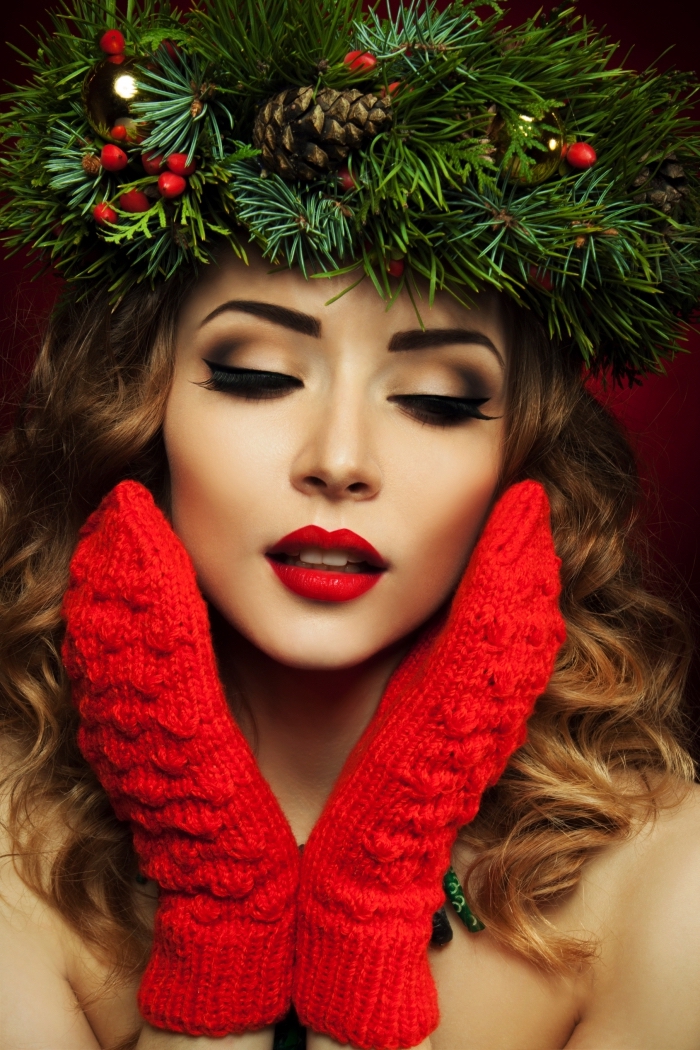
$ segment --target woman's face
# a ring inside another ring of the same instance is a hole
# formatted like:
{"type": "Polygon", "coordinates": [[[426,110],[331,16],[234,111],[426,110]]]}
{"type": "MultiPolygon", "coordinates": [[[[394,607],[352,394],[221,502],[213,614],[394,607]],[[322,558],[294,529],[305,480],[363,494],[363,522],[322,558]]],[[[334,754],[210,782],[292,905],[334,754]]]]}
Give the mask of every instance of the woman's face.
{"type": "Polygon", "coordinates": [[[388,310],[368,280],[330,305],[323,305],[353,278],[306,280],[296,270],[269,274],[269,265],[251,252],[250,267],[229,255],[197,286],[184,305],[178,327],[174,378],[166,409],[164,435],[171,474],[173,525],[193,560],[203,593],[226,620],[259,649],[283,664],[300,668],[337,669],[356,665],[418,628],[446,601],[462,573],[489,508],[498,479],[504,430],[505,336],[494,307],[462,308],[443,292],[429,309],[426,296],[418,302],[426,330],[422,330],[406,293],[388,310]]]}

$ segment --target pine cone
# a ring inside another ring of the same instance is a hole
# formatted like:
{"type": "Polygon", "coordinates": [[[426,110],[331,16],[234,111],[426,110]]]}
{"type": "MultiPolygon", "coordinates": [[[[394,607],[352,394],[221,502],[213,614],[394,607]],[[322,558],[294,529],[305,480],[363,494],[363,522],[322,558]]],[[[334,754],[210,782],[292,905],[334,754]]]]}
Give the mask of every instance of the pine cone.
{"type": "Polygon", "coordinates": [[[355,88],[342,91],[324,87],[314,95],[313,87],[284,89],[261,106],[256,117],[253,132],[253,145],[262,151],[262,161],[265,168],[287,179],[312,180],[337,169],[347,157],[351,148],[357,148],[391,125],[392,118],[390,97],[382,99],[370,93],[366,94],[355,88]]]}
{"type": "Polygon", "coordinates": [[[683,209],[684,199],[688,194],[688,188],[683,167],[678,163],[676,155],[672,153],[666,158],[653,178],[650,178],[651,172],[649,167],[644,167],[632,184],[634,188],[644,187],[644,191],[634,196],[635,203],[647,203],[667,214],[677,211],[682,213],[683,209]]]}

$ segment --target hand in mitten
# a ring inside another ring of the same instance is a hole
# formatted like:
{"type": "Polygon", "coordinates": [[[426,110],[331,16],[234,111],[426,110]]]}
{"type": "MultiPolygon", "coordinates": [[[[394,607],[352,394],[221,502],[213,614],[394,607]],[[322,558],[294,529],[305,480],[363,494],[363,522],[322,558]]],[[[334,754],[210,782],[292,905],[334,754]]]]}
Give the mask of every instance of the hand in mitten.
{"type": "Polygon", "coordinates": [[[299,855],[290,827],[229,710],[217,674],[206,609],[188,555],[145,487],[124,481],[109,494],[84,527],[71,566],[71,577],[63,608],[67,626],[63,655],[81,720],[77,742],[109,796],[118,818],[130,822],[142,871],[160,885],[153,950],[138,994],[142,1016],[156,1027],[197,1035],[219,1036],[266,1027],[282,1017],[290,1007],[299,855]]]}
{"type": "Polygon", "coordinates": [[[458,829],[475,817],[483,790],[498,780],[511,753],[526,740],[526,720],[550,677],[557,652],[564,639],[564,625],[558,606],[560,564],[553,548],[546,495],[539,483],[525,482],[510,488],[495,506],[442,626],[431,629],[396,671],[367,730],[352,753],[304,850],[298,902],[298,929],[293,996],[300,1022],[345,1044],[376,1050],[418,1046],[436,1027],[439,1019],[435,989],[427,959],[433,914],[444,901],[442,884],[458,829]]]}

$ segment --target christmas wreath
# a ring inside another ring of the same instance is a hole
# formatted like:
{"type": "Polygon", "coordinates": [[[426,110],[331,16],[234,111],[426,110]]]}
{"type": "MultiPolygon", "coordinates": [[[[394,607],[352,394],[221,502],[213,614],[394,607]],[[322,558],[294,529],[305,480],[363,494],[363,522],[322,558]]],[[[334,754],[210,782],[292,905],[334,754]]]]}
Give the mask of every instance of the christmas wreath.
{"type": "Polygon", "coordinates": [[[500,6],[455,0],[442,10],[433,2],[390,3],[387,20],[353,0],[201,0],[186,15],[157,0],[129,0],[122,11],[115,0],[66,0],[38,39],[36,55],[22,55],[32,79],[4,96],[7,109],[1,119],[0,224],[10,250],[29,245],[71,281],[106,280],[116,301],[134,282],[162,280],[211,261],[223,239],[243,255],[246,238],[256,242],[271,262],[300,267],[306,276],[348,274],[348,286],[368,278],[388,302],[404,288],[416,295],[415,274],[465,300],[483,285],[504,291],[541,316],[552,336],[577,345],[586,364],[609,368],[617,378],[661,369],[663,357],[672,356],[700,293],[698,186],[699,132],[687,109],[697,90],[693,77],[676,71],[636,73],[613,65],[615,47],[565,5],[513,28],[503,26],[500,6]]]}

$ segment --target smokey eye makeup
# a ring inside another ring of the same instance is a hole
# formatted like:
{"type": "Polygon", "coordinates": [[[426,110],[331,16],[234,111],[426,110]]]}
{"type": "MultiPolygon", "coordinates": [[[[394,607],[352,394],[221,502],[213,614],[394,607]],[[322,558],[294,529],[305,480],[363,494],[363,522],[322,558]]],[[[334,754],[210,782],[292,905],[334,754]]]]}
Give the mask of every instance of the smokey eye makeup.
{"type": "MultiPolygon", "coordinates": [[[[452,363],[447,368],[448,374],[458,377],[457,391],[461,388],[463,394],[414,393],[391,395],[388,400],[394,403],[406,414],[424,424],[440,427],[455,427],[473,420],[490,421],[501,417],[483,412],[482,407],[499,396],[493,390],[494,379],[477,366],[452,363]]],[[[421,387],[423,381],[429,387],[434,381],[432,371],[422,380],[416,376],[410,385],[421,387]]]]}
{"type": "Polygon", "coordinates": [[[469,419],[492,420],[498,417],[486,415],[480,411],[481,406],[488,402],[491,398],[463,398],[439,395],[415,395],[394,395],[387,400],[399,405],[402,410],[423,423],[443,427],[456,426],[469,419]]]}
{"type": "MultiPolygon", "coordinates": [[[[296,389],[304,388],[302,380],[284,373],[226,365],[203,358],[211,373],[210,377],[201,384],[204,388],[226,393],[249,400],[268,400],[281,397],[296,389]]],[[[431,394],[390,395],[388,401],[396,404],[404,412],[422,424],[440,427],[455,427],[471,419],[491,420],[499,417],[486,415],[480,408],[491,399],[487,397],[468,398],[431,394]]]]}

